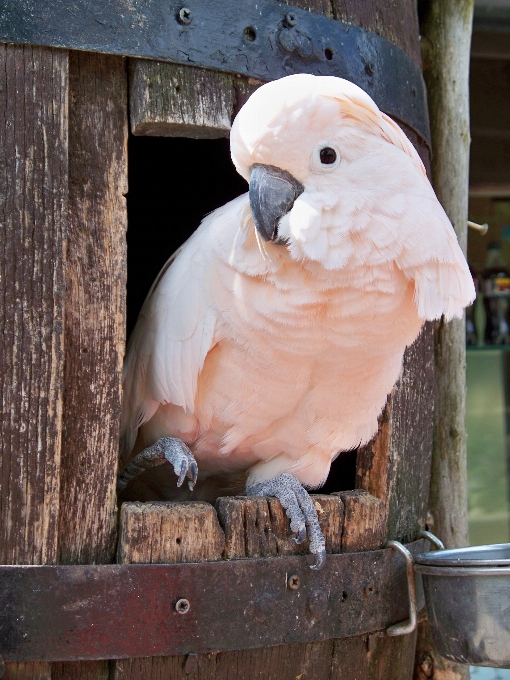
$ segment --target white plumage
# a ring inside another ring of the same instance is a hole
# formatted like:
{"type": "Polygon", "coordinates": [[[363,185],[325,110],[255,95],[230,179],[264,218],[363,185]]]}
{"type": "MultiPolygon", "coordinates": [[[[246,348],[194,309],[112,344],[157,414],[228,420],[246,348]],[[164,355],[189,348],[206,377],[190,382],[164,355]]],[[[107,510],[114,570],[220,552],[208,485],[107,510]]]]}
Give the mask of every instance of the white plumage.
{"type": "Polygon", "coordinates": [[[317,487],[325,479],[335,455],[369,441],[377,430],[377,419],[400,372],[404,348],[413,342],[426,319],[459,317],[475,295],[472,279],[454,232],[429,183],[417,153],[398,126],[358,87],[339,78],[296,75],[263,86],[251,97],[234,122],[231,137],[232,158],[237,169],[248,181],[253,164],[281,167],[305,187],[277,228],[284,245],[262,240],[254,225],[247,193],[212,213],[166,265],[142,310],[126,356],[122,429],[124,461],[164,436],[182,438],[194,454],[201,474],[248,472],[251,484],[289,472],[307,487],[317,487]],[[324,166],[319,152],[326,147],[336,151],[336,162],[324,166]]]}

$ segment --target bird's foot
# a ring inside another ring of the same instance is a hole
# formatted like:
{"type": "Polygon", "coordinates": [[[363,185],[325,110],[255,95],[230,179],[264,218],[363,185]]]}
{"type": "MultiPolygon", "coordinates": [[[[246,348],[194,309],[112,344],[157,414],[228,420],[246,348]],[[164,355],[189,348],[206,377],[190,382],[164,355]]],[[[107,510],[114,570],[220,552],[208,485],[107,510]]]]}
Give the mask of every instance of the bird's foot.
{"type": "Polygon", "coordinates": [[[296,533],[295,542],[299,544],[303,542],[308,534],[311,553],[317,555],[317,562],[310,568],[319,569],[324,565],[326,558],[325,539],[320,528],[316,509],[308,493],[294,476],[288,473],[283,473],[275,478],[247,486],[247,494],[253,496],[274,496],[280,501],[290,520],[291,530],[296,533]]]}
{"type": "Polygon", "coordinates": [[[189,489],[193,490],[197,480],[198,468],[194,456],[184,442],[174,437],[163,437],[151,446],[139,453],[119,475],[117,482],[117,492],[123,491],[131,480],[151,468],[169,462],[173,467],[178,478],[177,487],[181,486],[187,477],[189,489]]]}

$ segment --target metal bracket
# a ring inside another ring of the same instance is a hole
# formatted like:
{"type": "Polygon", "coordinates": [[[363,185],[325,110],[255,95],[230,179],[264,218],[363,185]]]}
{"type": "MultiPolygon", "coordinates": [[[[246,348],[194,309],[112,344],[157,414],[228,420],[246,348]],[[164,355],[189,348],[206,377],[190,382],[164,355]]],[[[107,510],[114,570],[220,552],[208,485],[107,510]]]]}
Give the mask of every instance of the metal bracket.
{"type": "MultiPolygon", "coordinates": [[[[0,654],[6,662],[91,660],[225,651],[346,637],[383,630],[408,615],[406,568],[392,549],[382,549],[368,552],[328,555],[324,568],[319,572],[309,569],[312,556],[299,556],[169,565],[0,566],[0,654]]],[[[423,552],[426,542],[418,541],[408,546],[414,555],[423,552]]]]}
{"type": "Polygon", "coordinates": [[[190,0],[186,5],[170,0],[110,0],[4,0],[0,12],[0,41],[92,51],[173,62],[249,76],[266,81],[301,72],[346,78],[363,88],[386,113],[412,127],[428,144],[430,137],[425,85],[419,67],[396,45],[370,31],[295,8],[269,0],[260,0],[256,3],[233,0],[190,0]]]}
{"type": "Polygon", "coordinates": [[[399,636],[409,634],[415,630],[417,623],[417,602],[416,587],[414,571],[414,563],[413,556],[406,547],[397,541],[388,541],[385,547],[393,549],[399,552],[403,555],[406,564],[407,584],[409,603],[409,619],[393,625],[387,628],[386,633],[389,636],[399,636]]]}

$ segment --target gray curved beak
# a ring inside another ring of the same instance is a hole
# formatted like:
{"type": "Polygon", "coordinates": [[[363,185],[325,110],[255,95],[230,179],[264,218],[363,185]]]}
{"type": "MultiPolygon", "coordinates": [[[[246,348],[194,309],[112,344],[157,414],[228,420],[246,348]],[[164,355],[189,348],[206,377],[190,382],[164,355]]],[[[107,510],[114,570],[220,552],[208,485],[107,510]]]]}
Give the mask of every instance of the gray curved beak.
{"type": "Polygon", "coordinates": [[[257,230],[264,240],[279,244],[284,244],[286,240],[280,240],[278,236],[278,225],[280,218],[290,211],[297,197],[304,191],[304,187],[289,173],[277,167],[269,165],[255,164],[251,169],[249,192],[250,207],[257,230]]]}

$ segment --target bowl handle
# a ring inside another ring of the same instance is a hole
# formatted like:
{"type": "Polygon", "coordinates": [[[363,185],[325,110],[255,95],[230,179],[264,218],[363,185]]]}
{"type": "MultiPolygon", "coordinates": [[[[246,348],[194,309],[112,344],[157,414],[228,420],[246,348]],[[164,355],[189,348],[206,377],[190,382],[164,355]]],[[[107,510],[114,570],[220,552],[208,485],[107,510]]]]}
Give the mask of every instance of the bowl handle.
{"type": "Polygon", "coordinates": [[[409,634],[415,630],[417,623],[417,605],[415,580],[413,567],[414,563],[413,557],[406,547],[397,541],[390,540],[385,545],[386,548],[390,548],[396,550],[402,554],[406,562],[406,566],[409,601],[409,619],[392,625],[386,629],[387,636],[399,636],[409,634]]]}

